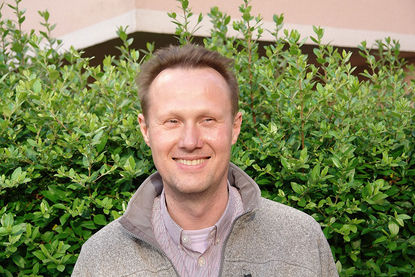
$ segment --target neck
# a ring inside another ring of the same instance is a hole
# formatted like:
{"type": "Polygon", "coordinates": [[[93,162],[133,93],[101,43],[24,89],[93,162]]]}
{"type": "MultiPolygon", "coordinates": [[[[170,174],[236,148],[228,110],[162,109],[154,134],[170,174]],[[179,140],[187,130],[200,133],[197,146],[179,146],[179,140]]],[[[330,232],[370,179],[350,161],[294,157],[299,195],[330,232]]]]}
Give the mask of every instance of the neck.
{"type": "Polygon", "coordinates": [[[177,195],[165,190],[166,203],[168,211],[171,217],[179,226],[185,230],[197,230],[213,226],[220,219],[226,208],[228,200],[228,191],[227,184],[226,182],[213,192],[208,192],[208,191],[196,194],[177,195]]]}

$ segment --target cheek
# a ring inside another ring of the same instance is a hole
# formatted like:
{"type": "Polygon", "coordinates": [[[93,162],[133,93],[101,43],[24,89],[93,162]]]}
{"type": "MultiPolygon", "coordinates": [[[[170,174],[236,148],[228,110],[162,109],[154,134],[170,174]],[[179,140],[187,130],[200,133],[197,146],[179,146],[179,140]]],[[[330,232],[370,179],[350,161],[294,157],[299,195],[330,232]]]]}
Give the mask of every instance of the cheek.
{"type": "Polygon", "coordinates": [[[160,153],[169,151],[175,144],[177,140],[176,135],[171,133],[172,132],[162,132],[157,130],[153,130],[149,132],[149,139],[150,147],[153,153],[160,153]]]}
{"type": "Polygon", "coordinates": [[[226,149],[230,148],[232,140],[232,132],[230,128],[227,128],[224,127],[215,129],[209,130],[207,130],[204,135],[204,141],[210,145],[217,149],[226,149]]]}

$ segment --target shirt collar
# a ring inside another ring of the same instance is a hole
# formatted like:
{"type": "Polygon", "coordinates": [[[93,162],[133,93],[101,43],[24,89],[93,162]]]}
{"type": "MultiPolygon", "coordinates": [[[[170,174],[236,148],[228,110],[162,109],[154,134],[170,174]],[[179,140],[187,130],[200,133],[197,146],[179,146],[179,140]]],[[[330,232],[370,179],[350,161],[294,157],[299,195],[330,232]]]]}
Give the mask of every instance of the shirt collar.
{"type": "MultiPolygon", "coordinates": [[[[236,201],[234,193],[233,194],[231,190],[229,181],[227,181],[228,187],[228,200],[226,208],[220,219],[215,223],[213,230],[215,230],[215,238],[213,242],[216,244],[223,240],[226,234],[226,230],[229,230],[229,226],[231,225],[234,213],[235,213],[235,201],[236,201]]],[[[161,215],[165,226],[174,243],[177,245],[182,245],[182,239],[183,230],[171,217],[167,209],[165,198],[164,188],[160,196],[161,215]]]]}

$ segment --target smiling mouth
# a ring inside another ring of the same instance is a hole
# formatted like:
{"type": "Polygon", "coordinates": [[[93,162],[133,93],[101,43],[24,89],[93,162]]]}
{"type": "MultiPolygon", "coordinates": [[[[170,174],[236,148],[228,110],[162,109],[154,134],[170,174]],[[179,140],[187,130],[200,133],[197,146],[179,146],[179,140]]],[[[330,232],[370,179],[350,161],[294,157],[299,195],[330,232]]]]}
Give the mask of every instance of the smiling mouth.
{"type": "Polygon", "coordinates": [[[199,159],[192,159],[194,160],[186,159],[174,158],[172,159],[179,163],[190,166],[193,166],[201,164],[207,160],[211,158],[209,157],[205,158],[199,159]]]}

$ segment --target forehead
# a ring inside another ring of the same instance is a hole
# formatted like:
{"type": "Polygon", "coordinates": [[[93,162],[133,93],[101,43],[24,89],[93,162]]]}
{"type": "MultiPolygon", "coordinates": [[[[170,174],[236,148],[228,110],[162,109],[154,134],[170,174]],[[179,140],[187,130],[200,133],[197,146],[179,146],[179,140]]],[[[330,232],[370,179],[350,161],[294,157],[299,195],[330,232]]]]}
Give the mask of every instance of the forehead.
{"type": "Polygon", "coordinates": [[[182,103],[184,104],[190,101],[197,101],[198,99],[206,101],[210,99],[215,100],[221,100],[225,102],[224,104],[231,106],[231,95],[229,87],[222,75],[212,68],[208,67],[196,68],[184,68],[178,67],[176,68],[168,68],[159,73],[149,87],[148,102],[149,111],[159,108],[161,101],[165,105],[177,103],[182,103]]]}
{"type": "Polygon", "coordinates": [[[192,83],[203,84],[211,83],[221,87],[224,90],[229,90],[228,86],[225,80],[221,74],[214,69],[210,67],[191,68],[183,67],[174,67],[165,69],[159,73],[153,81],[150,86],[150,90],[166,84],[171,85],[187,83],[192,83]]]}

